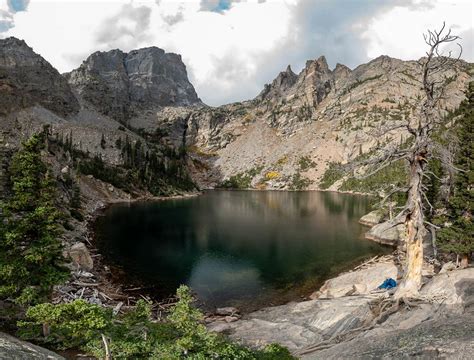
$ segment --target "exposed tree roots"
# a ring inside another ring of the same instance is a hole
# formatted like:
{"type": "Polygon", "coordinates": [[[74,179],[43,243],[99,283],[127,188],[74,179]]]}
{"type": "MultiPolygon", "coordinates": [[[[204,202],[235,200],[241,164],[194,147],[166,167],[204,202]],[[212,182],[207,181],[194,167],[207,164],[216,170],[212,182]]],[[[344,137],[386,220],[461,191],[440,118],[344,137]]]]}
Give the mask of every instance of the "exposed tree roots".
{"type": "Polygon", "coordinates": [[[297,353],[298,356],[329,348],[342,342],[350,341],[362,333],[371,330],[385,322],[392,315],[400,310],[402,306],[405,309],[409,311],[421,303],[431,303],[440,305],[436,310],[437,311],[441,306],[446,298],[444,295],[432,296],[421,295],[416,297],[406,298],[398,298],[390,297],[382,299],[380,297],[373,301],[369,305],[374,316],[368,323],[362,326],[334,336],[326,340],[313,345],[308,346],[297,353]]]}

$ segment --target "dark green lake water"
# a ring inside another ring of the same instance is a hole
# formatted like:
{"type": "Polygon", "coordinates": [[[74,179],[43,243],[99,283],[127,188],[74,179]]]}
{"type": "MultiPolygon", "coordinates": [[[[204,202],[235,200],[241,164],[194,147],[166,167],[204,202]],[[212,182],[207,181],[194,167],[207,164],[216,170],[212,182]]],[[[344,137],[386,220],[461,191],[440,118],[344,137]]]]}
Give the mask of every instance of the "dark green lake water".
{"type": "Polygon", "coordinates": [[[204,307],[234,305],[249,311],[263,306],[279,304],[308,295],[329,277],[352,266],[366,257],[388,252],[387,248],[363,238],[363,234],[367,229],[358,224],[358,219],[370,210],[368,197],[324,192],[231,191],[210,191],[196,197],[153,202],[113,205],[96,224],[98,244],[108,261],[121,266],[129,274],[154,287],[152,291],[161,296],[172,294],[180,284],[187,284],[196,292],[204,307]]]}

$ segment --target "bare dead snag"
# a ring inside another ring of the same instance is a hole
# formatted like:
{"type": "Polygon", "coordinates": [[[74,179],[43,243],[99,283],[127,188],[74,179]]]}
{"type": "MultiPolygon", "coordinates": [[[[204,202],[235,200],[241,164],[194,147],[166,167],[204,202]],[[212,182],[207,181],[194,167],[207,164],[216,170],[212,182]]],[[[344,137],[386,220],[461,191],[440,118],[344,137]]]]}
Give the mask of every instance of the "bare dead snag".
{"type": "Polygon", "coordinates": [[[407,263],[403,279],[395,294],[397,299],[417,296],[422,283],[423,247],[423,241],[428,232],[425,227],[424,206],[423,200],[427,197],[424,192],[423,180],[426,163],[431,154],[433,146],[432,133],[441,124],[441,118],[439,110],[439,102],[444,96],[444,79],[439,80],[433,76],[437,73],[445,71],[454,65],[461,55],[462,49],[457,59],[451,59],[451,51],[447,57],[440,54],[440,46],[458,40],[458,36],[451,35],[451,30],[445,31],[445,23],[438,31],[429,31],[424,37],[429,48],[426,59],[419,61],[422,68],[422,81],[425,99],[421,107],[421,114],[416,125],[407,124],[414,136],[414,143],[411,149],[410,170],[410,189],[408,193],[405,223],[407,231],[406,243],[407,253],[407,263]]]}
{"type": "MultiPolygon", "coordinates": [[[[402,210],[393,220],[394,224],[404,224],[406,228],[406,261],[403,278],[394,295],[396,299],[416,297],[422,284],[423,244],[424,238],[429,234],[425,226],[425,216],[426,206],[432,207],[425,193],[426,187],[423,183],[427,162],[434,154],[436,145],[432,138],[433,132],[439,128],[443,120],[440,111],[440,101],[444,99],[444,89],[446,85],[446,71],[455,67],[462,53],[461,45],[458,58],[453,58],[451,51],[446,55],[442,54],[441,47],[445,45],[457,41],[459,37],[451,34],[451,30],[447,30],[444,23],[440,30],[429,31],[424,36],[428,49],[424,58],[420,59],[418,63],[421,69],[421,78],[419,82],[422,88],[424,97],[419,105],[417,116],[412,119],[406,119],[386,127],[380,128],[378,136],[383,136],[397,129],[404,129],[410,134],[413,140],[412,144],[406,148],[396,145],[377,149],[377,156],[355,163],[345,165],[345,170],[354,170],[361,167],[365,169],[364,174],[355,174],[358,179],[366,178],[402,159],[408,161],[409,167],[409,177],[406,203],[402,210]]],[[[445,153],[445,158],[450,159],[445,153]]]]}

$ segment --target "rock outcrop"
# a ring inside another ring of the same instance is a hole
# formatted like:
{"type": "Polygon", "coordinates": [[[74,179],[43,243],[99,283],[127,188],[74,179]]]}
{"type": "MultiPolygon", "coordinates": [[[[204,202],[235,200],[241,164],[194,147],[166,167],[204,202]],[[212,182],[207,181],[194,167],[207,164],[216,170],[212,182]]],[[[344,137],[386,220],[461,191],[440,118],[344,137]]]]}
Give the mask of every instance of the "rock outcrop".
{"type": "Polygon", "coordinates": [[[359,223],[363,225],[371,227],[381,223],[385,216],[384,212],[380,210],[374,210],[363,216],[359,219],[359,223]]]}
{"type": "Polygon", "coordinates": [[[276,79],[275,78],[271,84],[266,84],[262,92],[255,98],[259,101],[275,99],[279,99],[286,95],[289,90],[297,81],[298,77],[292,70],[289,64],[287,68],[284,72],[280,72],[276,79]]]}
{"type": "MultiPolygon", "coordinates": [[[[387,293],[370,291],[371,285],[367,286],[367,291],[357,295],[343,296],[331,299],[319,299],[267,308],[245,315],[242,319],[229,323],[221,321],[209,324],[210,330],[225,333],[233,339],[250,346],[261,347],[274,342],[287,346],[294,353],[303,359],[378,358],[394,359],[415,357],[419,355],[423,358],[469,358],[474,348],[472,333],[474,329],[474,267],[434,276],[421,290],[422,298],[427,299],[410,308],[404,308],[380,321],[377,326],[372,326],[372,322],[377,316],[377,304],[387,297],[387,293]],[[312,347],[326,341],[320,350],[308,351],[312,347]],[[366,331],[358,332],[357,329],[367,327],[366,331]],[[347,334],[349,340],[343,341],[347,334]]],[[[387,267],[387,275],[393,275],[389,264],[375,264],[365,269],[342,275],[332,280],[338,289],[348,289],[358,279],[366,279],[382,265],[387,267]]]]}
{"type": "Polygon", "coordinates": [[[18,339],[4,333],[0,332],[0,359],[29,360],[64,360],[63,357],[53,352],[43,348],[24,341],[18,339]]]}
{"type": "Polygon", "coordinates": [[[398,267],[392,262],[388,262],[386,263],[378,263],[366,269],[359,271],[348,272],[330,280],[326,281],[319,291],[319,295],[318,298],[336,298],[351,295],[357,292],[359,294],[369,293],[374,290],[388,278],[398,279],[398,267]]]}
{"type": "MultiPolygon", "coordinates": [[[[221,176],[221,181],[251,173],[250,188],[265,189],[317,189],[324,173],[331,163],[347,163],[373,152],[377,146],[389,146],[395,142],[402,143],[411,135],[405,130],[400,128],[380,136],[376,130],[382,126],[395,125],[417,116],[417,105],[422,95],[417,79],[421,76],[417,61],[402,61],[384,55],[352,70],[339,63],[332,71],[323,57],[308,61],[300,74],[295,74],[290,67],[280,73],[254,100],[211,108],[199,109],[191,113],[185,144],[190,150],[190,157],[221,176]],[[264,175],[270,172],[279,174],[278,179],[267,180],[264,175]]],[[[441,108],[454,110],[464,98],[467,85],[473,78],[470,64],[462,61],[438,77],[440,81],[446,81],[446,95],[441,108]]],[[[202,183],[202,187],[214,187],[217,181],[202,183]]],[[[342,184],[342,179],[330,189],[337,190],[342,184]]]]}
{"type": "Polygon", "coordinates": [[[187,76],[186,68],[179,55],[172,53],[167,53],[158,47],[149,47],[125,53],[119,50],[113,50],[106,52],[96,52],[89,56],[78,69],[66,74],[68,81],[81,97],[102,113],[120,121],[124,121],[140,111],[156,109],[162,106],[185,106],[202,104],[187,76]]]}
{"type": "Polygon", "coordinates": [[[44,59],[33,51],[24,41],[11,37],[4,39],[0,39],[0,115],[5,115],[11,112],[34,106],[39,105],[61,116],[68,116],[75,113],[79,110],[79,104],[72,92],[66,80],[44,59]]]}
{"type": "MultiPolygon", "coordinates": [[[[151,193],[182,191],[175,186],[177,177],[182,179],[183,188],[193,189],[186,170],[186,159],[178,151],[182,146],[184,125],[180,124],[179,134],[170,134],[178,138],[177,142],[169,141],[165,128],[157,128],[156,114],[163,104],[189,105],[201,103],[187,77],[185,67],[178,54],[167,54],[159,48],[140,49],[126,54],[117,49],[106,53],[95,53],[75,72],[62,76],[45,60],[20,40],[13,38],[0,40],[0,139],[1,155],[6,151],[10,153],[15,152],[21,142],[33,134],[48,130],[51,138],[50,145],[56,149],[45,156],[56,153],[47,160],[62,178],[76,178],[79,166],[76,155],[80,154],[80,161],[88,164],[82,168],[82,173],[95,176],[106,182],[113,182],[115,186],[105,185],[105,189],[113,189],[99,192],[107,197],[99,200],[108,200],[108,194],[117,192],[120,187],[135,195],[147,196],[151,193]],[[137,180],[130,184],[122,180],[130,170],[130,161],[135,166],[145,166],[149,175],[151,161],[155,180],[147,184],[142,183],[136,188],[137,180]],[[128,121],[133,114],[137,118],[155,118],[155,124],[150,134],[141,132],[140,123],[131,125],[128,121]],[[102,161],[109,174],[97,173],[95,166],[90,166],[92,161],[102,161]],[[66,174],[59,174],[66,166],[71,170],[66,174]],[[170,166],[180,174],[168,172],[170,166]],[[74,89],[68,82],[65,77],[72,81],[74,89]],[[133,158],[138,156],[140,165],[133,158]],[[75,150],[75,160],[71,159],[75,150]]],[[[4,185],[6,162],[1,158],[0,187],[4,185]]]]}
{"type": "MultiPolygon", "coordinates": [[[[331,162],[345,163],[370,153],[378,145],[404,141],[410,135],[401,128],[382,137],[373,135],[373,130],[385,123],[396,123],[416,116],[416,104],[422,93],[416,80],[421,75],[416,61],[404,61],[383,56],[352,70],[338,63],[331,71],[324,56],[309,61],[298,75],[289,66],[253,100],[211,108],[202,104],[187,76],[186,68],[179,55],[168,53],[156,47],[134,50],[127,53],[120,50],[97,52],[88,57],[80,67],[62,77],[44,60],[20,40],[10,38],[0,41],[0,117],[37,105],[33,111],[19,115],[2,125],[8,131],[21,133],[25,136],[44,125],[61,124],[63,135],[73,130],[77,144],[83,150],[118,165],[121,160],[121,149],[112,145],[124,141],[117,129],[129,128],[125,136],[150,139],[176,151],[186,150],[188,169],[196,183],[203,188],[212,188],[232,177],[250,176],[249,187],[261,189],[318,189],[323,175],[331,162]],[[76,120],[73,129],[65,123],[66,118],[76,120]],[[102,137],[106,138],[106,148],[101,147],[102,137]],[[266,179],[268,173],[274,174],[277,178],[266,179]]],[[[441,107],[450,110],[455,109],[463,98],[467,83],[473,79],[469,64],[462,61],[439,77],[446,77],[446,97],[441,107]]],[[[342,180],[331,187],[334,191],[342,184],[342,180]]]]}
{"type": "Polygon", "coordinates": [[[365,238],[378,242],[382,244],[388,245],[396,247],[405,239],[406,235],[406,229],[404,224],[395,224],[390,221],[388,221],[381,223],[374,226],[366,233],[365,238]]]}
{"type": "Polygon", "coordinates": [[[300,358],[308,360],[312,359],[316,360],[323,359],[333,360],[346,359],[362,360],[369,359],[471,359],[474,351],[474,343],[471,338],[474,331],[474,315],[460,316],[455,315],[446,319],[433,320],[428,318],[424,321],[408,329],[395,331],[383,335],[373,334],[368,334],[364,337],[360,336],[353,340],[336,345],[327,349],[304,355],[300,358]]]}

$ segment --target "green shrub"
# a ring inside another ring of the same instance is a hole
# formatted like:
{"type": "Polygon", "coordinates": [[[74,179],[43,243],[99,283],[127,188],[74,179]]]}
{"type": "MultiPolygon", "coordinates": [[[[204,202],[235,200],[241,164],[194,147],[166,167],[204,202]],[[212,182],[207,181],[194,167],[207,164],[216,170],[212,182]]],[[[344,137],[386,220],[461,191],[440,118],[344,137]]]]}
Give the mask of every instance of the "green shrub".
{"type": "MultiPolygon", "coordinates": [[[[408,179],[408,170],[406,162],[404,160],[400,160],[370,176],[364,179],[359,179],[352,177],[347,178],[341,185],[340,190],[345,191],[350,191],[366,193],[374,193],[385,189],[389,190],[394,186],[399,188],[406,187],[408,179]]],[[[397,202],[399,204],[403,204],[406,199],[406,194],[402,193],[392,195],[392,200],[397,202]]]]}
{"type": "Polygon", "coordinates": [[[291,190],[303,190],[307,188],[313,181],[307,178],[300,176],[302,175],[298,172],[292,176],[290,187],[291,190]]]}
{"type": "Polygon", "coordinates": [[[58,211],[55,201],[56,193],[56,184],[51,176],[48,168],[41,158],[41,151],[44,147],[44,139],[42,135],[34,135],[27,141],[23,143],[22,149],[14,155],[9,171],[12,184],[12,195],[8,200],[1,204],[0,215],[0,299],[9,299],[23,305],[33,304],[43,301],[48,297],[53,285],[61,283],[68,277],[69,273],[63,266],[62,247],[59,237],[61,231],[58,225],[65,215],[58,211]]]}
{"type": "Polygon", "coordinates": [[[112,357],[116,359],[236,359],[274,360],[279,359],[285,360],[294,359],[287,349],[275,344],[271,344],[262,350],[252,350],[233,343],[222,336],[208,331],[202,322],[203,314],[192,306],[192,298],[189,288],[182,286],[177,291],[179,300],[172,308],[166,322],[157,322],[152,319],[151,305],[141,299],[131,311],[123,315],[115,315],[108,309],[79,300],[66,304],[55,305],[51,304],[42,304],[32,307],[27,311],[26,320],[18,323],[21,337],[61,349],[75,347],[99,358],[104,358],[105,354],[103,339],[107,341],[112,357]]]}
{"type": "Polygon", "coordinates": [[[302,156],[299,160],[298,165],[299,163],[299,168],[301,171],[305,171],[316,166],[316,163],[308,156],[302,156]]]}
{"type": "Polygon", "coordinates": [[[442,227],[438,232],[438,243],[440,248],[446,252],[450,252],[461,255],[468,259],[474,250],[474,225],[473,218],[474,198],[473,194],[474,182],[474,170],[473,166],[474,150],[474,82],[470,82],[467,94],[467,99],[461,103],[460,107],[456,112],[459,116],[458,121],[454,129],[455,134],[458,140],[459,148],[455,157],[455,166],[463,171],[458,171],[454,177],[454,184],[451,195],[444,205],[445,209],[434,218],[435,222],[442,227]]]}
{"type": "Polygon", "coordinates": [[[337,181],[342,178],[344,174],[339,164],[335,163],[336,162],[331,162],[322,177],[319,185],[321,189],[327,189],[337,181]]]}
{"type": "Polygon", "coordinates": [[[247,189],[251,188],[252,179],[256,176],[261,172],[263,168],[262,166],[259,166],[237,174],[232,176],[228,179],[224,180],[222,183],[217,186],[218,188],[235,189],[247,189]]]}
{"type": "Polygon", "coordinates": [[[112,318],[112,312],[97,305],[90,304],[83,300],[77,300],[70,303],[57,305],[46,303],[40,304],[29,308],[26,313],[27,320],[18,322],[21,337],[28,339],[35,339],[42,343],[51,345],[58,349],[64,349],[81,346],[95,339],[110,326],[110,322],[112,318]],[[43,337],[39,336],[43,333],[43,337]]]}

